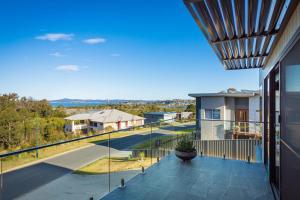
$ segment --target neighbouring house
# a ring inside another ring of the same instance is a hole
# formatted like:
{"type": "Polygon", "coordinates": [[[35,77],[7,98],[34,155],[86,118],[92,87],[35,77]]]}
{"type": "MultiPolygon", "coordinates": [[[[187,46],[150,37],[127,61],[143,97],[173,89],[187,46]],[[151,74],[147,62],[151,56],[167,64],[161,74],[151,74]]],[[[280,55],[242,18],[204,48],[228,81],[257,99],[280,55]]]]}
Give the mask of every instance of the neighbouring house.
{"type": "Polygon", "coordinates": [[[65,128],[65,132],[74,132],[72,133],[80,132],[87,133],[91,131],[98,132],[106,130],[117,130],[124,129],[135,126],[139,126],[144,125],[144,118],[139,116],[134,115],[114,109],[109,110],[94,110],[85,112],[78,114],[73,115],[65,118],[66,122],[65,128]]]}
{"type": "Polygon", "coordinates": [[[181,120],[187,119],[191,119],[193,116],[193,112],[177,112],[176,117],[176,119],[181,120]]]}
{"type": "Polygon", "coordinates": [[[189,96],[196,98],[196,129],[201,131],[201,139],[206,140],[229,139],[261,137],[261,125],[261,99],[258,91],[243,90],[239,91],[232,88],[225,91],[214,93],[207,93],[189,94],[189,96]]]}
{"type": "Polygon", "coordinates": [[[177,114],[176,112],[147,112],[149,113],[144,113],[145,121],[146,124],[156,122],[163,121],[170,122],[174,122],[176,118],[177,114]]]}

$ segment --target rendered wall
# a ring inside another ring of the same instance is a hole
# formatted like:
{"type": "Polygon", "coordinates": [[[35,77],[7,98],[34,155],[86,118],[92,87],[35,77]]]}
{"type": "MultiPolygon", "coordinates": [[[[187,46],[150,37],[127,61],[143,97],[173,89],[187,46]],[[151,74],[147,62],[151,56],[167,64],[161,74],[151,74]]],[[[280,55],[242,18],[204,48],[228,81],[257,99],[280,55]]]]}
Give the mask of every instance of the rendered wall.
{"type": "Polygon", "coordinates": [[[201,97],[201,118],[204,120],[201,120],[201,139],[204,140],[213,140],[224,139],[224,121],[221,120],[224,120],[225,106],[225,98],[223,97],[201,97]],[[220,120],[205,120],[205,109],[219,109],[220,111],[220,120]]]}

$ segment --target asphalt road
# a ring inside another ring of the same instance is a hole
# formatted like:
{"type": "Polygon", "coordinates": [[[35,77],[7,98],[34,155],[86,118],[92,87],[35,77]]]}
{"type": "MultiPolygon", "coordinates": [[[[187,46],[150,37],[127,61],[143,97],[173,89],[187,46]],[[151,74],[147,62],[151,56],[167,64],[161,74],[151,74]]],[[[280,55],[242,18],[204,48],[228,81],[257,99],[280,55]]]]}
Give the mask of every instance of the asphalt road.
{"type": "MultiPolygon", "coordinates": [[[[98,143],[95,143],[95,145],[75,151],[64,154],[53,158],[47,159],[46,161],[16,170],[3,174],[3,187],[1,193],[0,199],[7,200],[14,199],[18,197],[50,182],[54,180],[94,161],[104,156],[108,156],[108,150],[109,150],[107,142],[102,142],[98,143]]],[[[126,150],[131,146],[137,144],[146,140],[150,138],[149,132],[146,133],[138,134],[116,139],[110,141],[110,147],[111,154],[118,154],[122,153],[122,150],[126,150]]],[[[172,127],[165,127],[162,129],[156,130],[152,135],[153,138],[160,135],[167,134],[171,130],[179,130],[183,127],[176,128],[172,127]]]]}

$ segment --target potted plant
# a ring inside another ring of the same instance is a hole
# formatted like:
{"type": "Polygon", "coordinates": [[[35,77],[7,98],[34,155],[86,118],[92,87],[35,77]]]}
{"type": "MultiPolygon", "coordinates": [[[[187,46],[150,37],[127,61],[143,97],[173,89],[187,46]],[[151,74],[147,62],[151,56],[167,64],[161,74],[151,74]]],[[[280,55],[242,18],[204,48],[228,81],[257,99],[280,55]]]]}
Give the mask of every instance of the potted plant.
{"type": "Polygon", "coordinates": [[[175,149],[175,155],[182,160],[185,161],[191,160],[197,156],[197,152],[193,144],[192,140],[191,140],[187,138],[183,138],[177,145],[175,149]]]}

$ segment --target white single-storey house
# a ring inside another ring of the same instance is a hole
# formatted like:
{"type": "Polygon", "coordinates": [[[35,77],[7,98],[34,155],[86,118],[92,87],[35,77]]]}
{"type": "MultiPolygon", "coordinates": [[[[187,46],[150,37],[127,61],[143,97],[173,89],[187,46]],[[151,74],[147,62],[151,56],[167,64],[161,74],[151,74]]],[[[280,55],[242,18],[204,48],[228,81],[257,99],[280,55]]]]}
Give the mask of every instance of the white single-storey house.
{"type": "Polygon", "coordinates": [[[193,117],[193,112],[177,112],[176,119],[182,120],[187,119],[189,119],[193,117]]]}
{"type": "Polygon", "coordinates": [[[144,118],[139,116],[134,115],[114,109],[108,110],[95,110],[89,111],[82,113],[73,115],[65,118],[66,122],[65,128],[65,132],[80,132],[87,133],[91,131],[99,132],[108,129],[113,130],[117,130],[124,129],[135,126],[139,126],[144,125],[144,118]]]}
{"type": "Polygon", "coordinates": [[[174,122],[176,118],[177,114],[176,112],[147,112],[149,113],[144,113],[144,116],[147,124],[149,123],[153,123],[161,121],[168,122],[174,122]]]}

